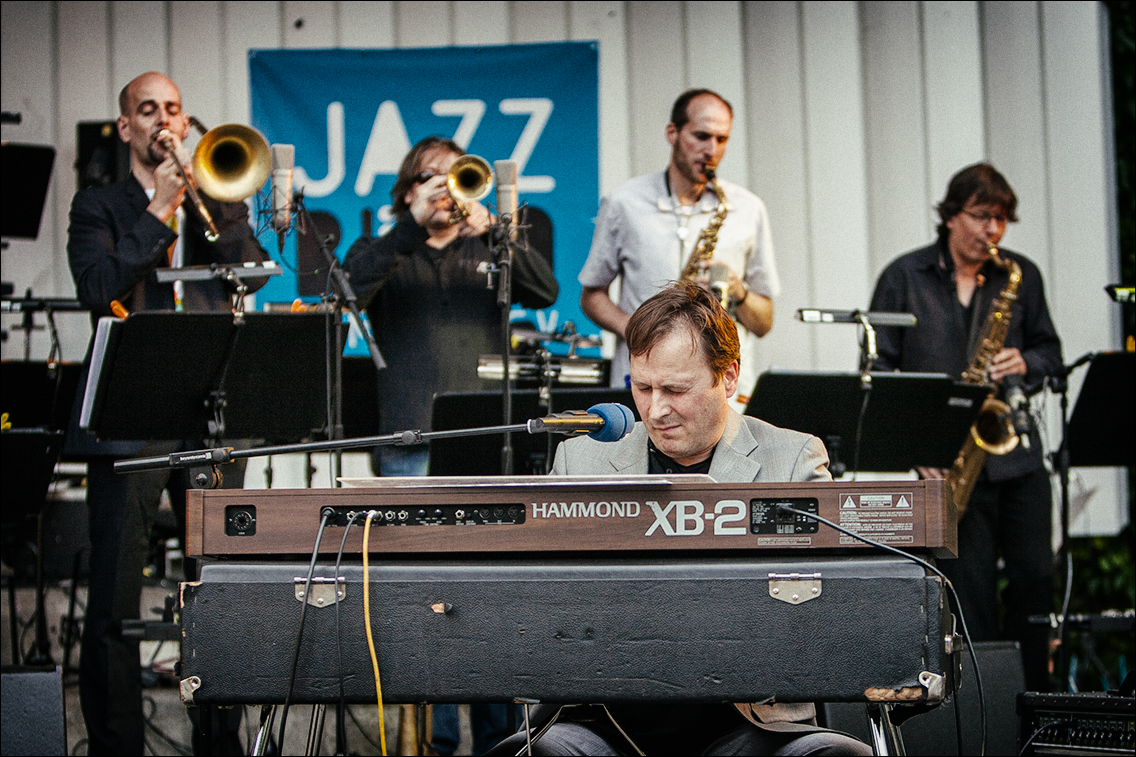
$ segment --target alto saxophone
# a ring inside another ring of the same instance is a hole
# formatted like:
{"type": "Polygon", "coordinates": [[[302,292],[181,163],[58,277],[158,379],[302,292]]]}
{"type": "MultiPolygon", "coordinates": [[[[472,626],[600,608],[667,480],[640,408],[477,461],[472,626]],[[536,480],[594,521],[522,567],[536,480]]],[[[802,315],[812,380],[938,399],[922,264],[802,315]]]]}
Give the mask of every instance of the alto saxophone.
{"type": "MultiPolygon", "coordinates": [[[[704,172],[718,199],[718,205],[714,215],[708,224],[701,232],[679,278],[697,283],[702,273],[702,263],[710,260],[714,256],[718,233],[730,208],[725,195],[716,179],[715,169],[707,167],[704,172]]],[[[714,282],[710,285],[723,307],[729,309],[729,282],[724,282],[714,282]]]]}
{"type": "Polygon", "coordinates": [[[1020,441],[1011,422],[1011,409],[1006,403],[994,398],[998,390],[989,379],[989,364],[1003,348],[1011,318],[1011,310],[1021,279],[1021,267],[1013,260],[1000,257],[998,249],[991,244],[988,249],[992,262],[1010,273],[1008,282],[991,304],[991,308],[970,363],[961,378],[964,383],[990,386],[990,391],[947,477],[960,520],[965,512],[976,482],[988,455],[1004,455],[1016,448],[1020,441]]]}

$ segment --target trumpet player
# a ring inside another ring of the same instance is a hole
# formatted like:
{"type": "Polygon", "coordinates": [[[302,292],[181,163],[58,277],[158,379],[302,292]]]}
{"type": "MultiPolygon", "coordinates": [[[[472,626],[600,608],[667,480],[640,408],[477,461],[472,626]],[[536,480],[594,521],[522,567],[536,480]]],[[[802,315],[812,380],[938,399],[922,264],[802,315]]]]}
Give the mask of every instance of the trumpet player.
{"type": "MultiPolygon", "coordinates": [[[[206,240],[202,219],[184,203],[186,186],[173,157],[177,154],[192,180],[192,164],[182,142],[190,129],[177,85],[163,74],[152,72],[136,77],[123,88],[119,97],[118,135],[130,148],[130,174],[118,183],[79,191],[72,202],[67,250],[78,299],[89,308],[94,319],[112,314],[112,301],[130,310],[229,310],[230,304],[228,285],[218,281],[187,283],[184,288],[157,281],[155,269],[173,266],[218,263],[259,262],[268,259],[248,223],[248,208],[242,203],[220,203],[202,195],[221,234],[217,243],[206,240]]],[[[121,621],[139,618],[142,572],[148,557],[148,540],[163,488],[168,488],[184,534],[185,474],[148,473],[119,476],[113,472],[113,460],[123,456],[166,454],[182,446],[176,442],[98,442],[77,429],[77,410],[67,442],[70,453],[88,459],[87,500],[90,530],[90,581],[80,660],[80,696],[92,754],[143,754],[144,745],[139,642],[121,637],[121,621]]],[[[227,475],[225,484],[239,488],[243,483],[243,467],[227,475]]],[[[264,282],[249,280],[251,290],[264,282]]]]}
{"type": "Polygon", "coordinates": [[[732,127],[733,107],[717,93],[707,89],[692,89],[681,94],[675,101],[664,133],[672,151],[666,170],[637,177],[613,190],[601,203],[589,256],[578,278],[582,286],[581,309],[595,323],[619,337],[611,371],[613,386],[622,387],[629,381],[630,357],[623,339],[627,322],[640,304],[689,271],[697,273],[694,278],[708,287],[707,274],[712,268],[717,274],[741,338],[741,369],[738,392],[730,402],[735,410],[743,411],[758,376],[756,341],[773,327],[773,300],[780,286],[775,265],[768,213],[761,199],[741,186],[711,178],[724,156],[732,127]],[[612,301],[608,288],[617,277],[622,277],[619,304],[612,301]]]}
{"type": "MultiPolygon", "coordinates": [[[[417,143],[403,160],[390,196],[396,225],[382,237],[363,236],[352,245],[343,261],[389,368],[379,373],[380,434],[412,429],[430,430],[432,399],[436,392],[478,390],[477,356],[500,351],[504,336],[495,291],[487,288],[487,278],[477,267],[494,261],[486,236],[494,219],[487,207],[476,199],[454,198],[448,187],[452,166],[465,152],[452,140],[432,136],[417,143]]],[[[531,248],[516,249],[512,262],[512,300],[532,309],[553,305],[559,291],[551,265],[551,228],[546,216],[529,211],[531,248]]],[[[426,475],[429,449],[420,444],[415,447],[379,447],[372,458],[376,474],[383,475],[426,475]]],[[[475,753],[480,753],[505,735],[505,706],[479,704],[471,710],[475,753]]],[[[436,754],[453,754],[458,742],[457,705],[435,706],[433,746],[436,754]]],[[[490,181],[487,167],[483,180],[490,181]]]]}
{"type": "MultiPolygon", "coordinates": [[[[945,196],[936,208],[940,219],[937,242],[898,257],[879,275],[870,310],[914,313],[919,323],[913,328],[878,328],[876,370],[946,373],[959,378],[968,367],[992,309],[1011,281],[1011,274],[993,260],[990,250],[999,246],[1008,224],[1016,221],[1017,198],[1006,178],[985,162],[964,168],[951,179],[945,196]]],[[[1027,690],[1048,691],[1048,629],[1028,624],[1028,616],[1049,613],[1052,599],[1051,490],[1037,431],[1024,435],[1033,439],[1002,456],[988,456],[958,528],[959,558],[940,563],[956,588],[974,641],[1008,638],[1021,642],[1027,690]],[[1003,559],[1008,586],[1001,599],[997,594],[999,557],[1003,559]],[[999,628],[999,599],[1004,603],[1005,627],[999,628]]],[[[1009,326],[1002,345],[991,347],[988,380],[1003,389],[1018,381],[1036,392],[1046,377],[1062,370],[1061,345],[1048,311],[1039,268],[1021,254],[999,249],[997,257],[1017,263],[1021,276],[1009,314],[1009,326]]],[[[921,469],[922,476],[942,478],[946,471],[921,469]]]]}

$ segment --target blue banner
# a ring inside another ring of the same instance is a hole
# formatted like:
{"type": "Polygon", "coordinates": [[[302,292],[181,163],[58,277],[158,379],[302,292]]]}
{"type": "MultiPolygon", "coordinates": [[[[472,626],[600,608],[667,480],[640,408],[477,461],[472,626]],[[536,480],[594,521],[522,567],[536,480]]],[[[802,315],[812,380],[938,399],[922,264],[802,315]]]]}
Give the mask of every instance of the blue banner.
{"type": "MultiPolygon", "coordinates": [[[[402,158],[418,140],[435,135],[451,138],[466,150],[491,162],[508,158],[517,162],[519,200],[544,210],[552,219],[554,236],[554,269],[561,289],[557,303],[544,311],[514,311],[512,320],[529,320],[542,331],[555,331],[567,321],[588,324],[579,308],[580,287],[576,278],[589,249],[598,199],[598,55],[595,41],[520,45],[380,50],[254,50],[249,53],[252,123],[271,142],[296,146],[295,188],[303,190],[308,210],[330,213],[340,225],[341,239],[336,251],[340,259],[363,232],[363,212],[371,211],[376,236],[393,226],[390,195],[402,158]]],[[[274,277],[258,294],[258,302],[293,302],[299,295],[295,236],[290,234],[284,250],[285,276],[274,277]]],[[[348,352],[366,355],[364,345],[352,334],[348,352]]],[[[276,250],[275,235],[264,234],[265,249],[276,250]]],[[[493,194],[485,202],[492,208],[493,194]]]]}

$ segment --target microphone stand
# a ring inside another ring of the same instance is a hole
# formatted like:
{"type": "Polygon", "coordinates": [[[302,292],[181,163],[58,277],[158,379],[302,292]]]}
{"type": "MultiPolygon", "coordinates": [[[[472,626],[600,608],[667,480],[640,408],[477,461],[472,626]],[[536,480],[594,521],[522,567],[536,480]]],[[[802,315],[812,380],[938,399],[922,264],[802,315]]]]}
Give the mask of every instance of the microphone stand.
{"type": "MultiPolygon", "coordinates": [[[[114,471],[119,474],[165,469],[216,466],[242,459],[289,453],[339,452],[350,449],[392,445],[409,446],[440,439],[516,432],[582,434],[590,430],[585,427],[558,429],[546,427],[537,422],[544,419],[536,419],[525,423],[430,432],[411,430],[386,435],[269,446],[240,450],[229,447],[219,447],[176,453],[164,456],[118,460],[114,464],[114,471]]],[[[214,478],[203,473],[192,477],[195,488],[216,488],[210,484],[214,478]]]]}
{"type": "MultiPolygon", "coordinates": [[[[343,356],[342,334],[337,321],[340,308],[333,305],[338,303],[348,308],[351,320],[366,341],[371,358],[377,370],[384,370],[387,366],[372,334],[365,328],[358,308],[356,295],[336,256],[328,247],[324,235],[320,233],[312,219],[301,192],[295,192],[293,198],[293,207],[297,208],[304,228],[310,229],[313,237],[328,263],[328,277],[332,290],[327,294],[332,306],[327,310],[328,328],[335,331],[335,356],[328,355],[326,366],[328,381],[328,440],[342,439],[343,431],[342,406],[342,378],[343,356]],[[331,385],[334,370],[334,390],[331,385]]],[[[333,482],[336,486],[342,466],[341,448],[328,448],[337,452],[334,463],[333,482]]]]}
{"type": "MultiPolygon", "coordinates": [[[[510,316],[512,304],[511,289],[511,275],[513,244],[511,237],[513,219],[521,214],[519,209],[515,215],[505,214],[498,216],[498,222],[489,229],[490,249],[496,261],[484,269],[488,276],[488,288],[496,288],[498,306],[500,310],[503,341],[502,350],[503,385],[502,390],[503,424],[507,427],[511,423],[513,386],[510,371],[511,340],[510,329],[510,316]]],[[[501,454],[501,475],[511,475],[513,470],[513,448],[511,434],[506,431],[501,454]]]]}
{"type": "Polygon", "coordinates": [[[1071,593],[1073,571],[1071,552],[1069,546],[1070,516],[1069,481],[1070,457],[1068,446],[1069,416],[1068,411],[1068,376],[1077,368],[1093,359],[1097,353],[1090,352],[1083,355],[1070,365],[1063,367],[1059,374],[1047,378],[1050,389],[1060,395],[1061,439],[1059,449],[1050,457],[1059,476],[1061,497],[1061,533],[1060,562],[1065,568],[1063,599],[1057,633],[1059,644],[1059,657],[1057,667],[1062,692],[1067,689],[1069,657],[1068,646],[1068,630],[1066,621],[1071,593]]]}

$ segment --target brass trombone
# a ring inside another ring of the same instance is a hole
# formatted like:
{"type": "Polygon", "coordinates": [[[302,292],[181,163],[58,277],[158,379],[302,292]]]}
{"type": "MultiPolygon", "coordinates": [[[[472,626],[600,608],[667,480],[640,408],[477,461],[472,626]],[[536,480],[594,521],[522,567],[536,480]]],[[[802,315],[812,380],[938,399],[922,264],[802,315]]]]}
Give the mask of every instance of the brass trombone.
{"type": "MultiPolygon", "coordinates": [[[[256,129],[238,124],[225,124],[205,132],[197,119],[190,118],[192,124],[204,133],[194,152],[192,162],[193,174],[198,188],[212,198],[222,202],[239,202],[254,194],[261,188],[271,172],[272,161],[270,149],[266,139],[256,129]]],[[[206,238],[213,243],[219,238],[219,233],[193,182],[189,180],[184,167],[172,149],[172,132],[163,128],[156,137],[167,148],[185,182],[188,196],[206,226],[206,238]]]]}

